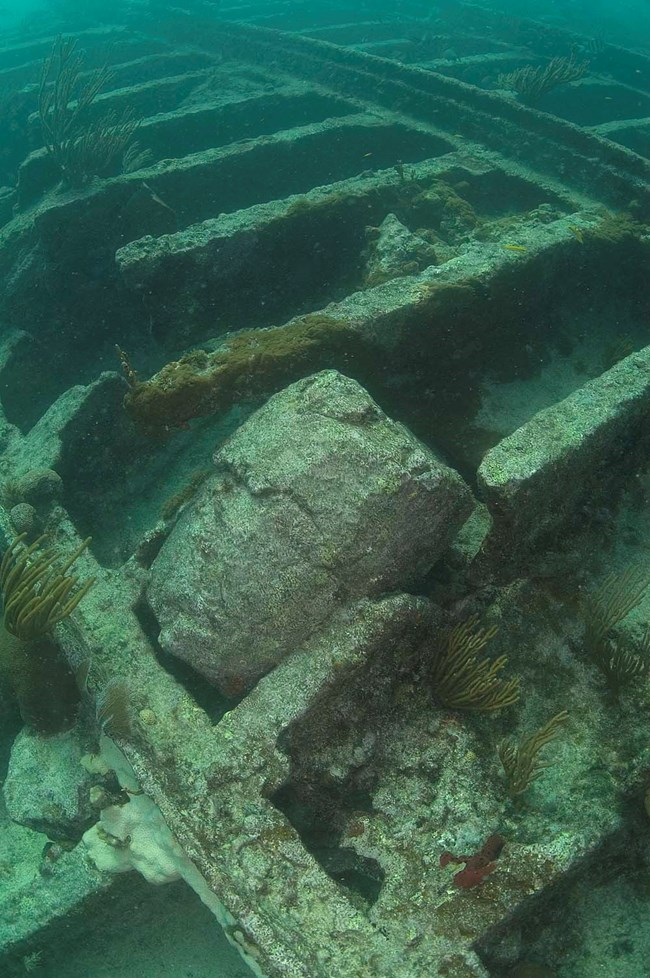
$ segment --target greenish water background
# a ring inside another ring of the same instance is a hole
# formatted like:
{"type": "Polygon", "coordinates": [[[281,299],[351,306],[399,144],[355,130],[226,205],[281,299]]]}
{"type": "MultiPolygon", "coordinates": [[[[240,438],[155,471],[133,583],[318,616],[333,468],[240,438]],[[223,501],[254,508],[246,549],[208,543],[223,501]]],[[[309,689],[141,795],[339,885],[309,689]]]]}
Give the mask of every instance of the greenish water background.
{"type": "MultiPolygon", "coordinates": [[[[473,0],[485,6],[505,11],[515,16],[535,18],[621,43],[650,47],[650,0],[626,0],[625,4],[617,0],[473,0]]],[[[0,5],[0,30],[15,30],[25,18],[33,23],[33,18],[64,7],[68,15],[75,5],[74,0],[5,0],[0,5]]],[[[348,6],[358,13],[360,8],[375,11],[384,10],[408,16],[413,14],[414,6],[403,0],[377,0],[371,4],[364,0],[348,0],[348,6]]],[[[92,10],[105,9],[105,18],[110,19],[115,7],[115,1],[105,0],[104,4],[92,0],[92,10]]],[[[456,0],[440,0],[431,4],[431,16],[435,18],[437,10],[443,10],[453,4],[456,0]]],[[[89,5],[88,0],[76,0],[81,20],[87,20],[89,5]]],[[[224,11],[237,5],[237,1],[223,0],[224,11]]],[[[193,0],[186,0],[180,6],[192,7],[193,0]]],[[[342,0],[337,6],[344,7],[346,2],[342,0]]],[[[260,0],[259,6],[263,8],[265,0],[260,0]]],[[[328,0],[320,0],[330,7],[328,0]]],[[[98,16],[104,20],[101,11],[98,16]]],[[[319,0],[314,0],[315,7],[319,0]]]]}

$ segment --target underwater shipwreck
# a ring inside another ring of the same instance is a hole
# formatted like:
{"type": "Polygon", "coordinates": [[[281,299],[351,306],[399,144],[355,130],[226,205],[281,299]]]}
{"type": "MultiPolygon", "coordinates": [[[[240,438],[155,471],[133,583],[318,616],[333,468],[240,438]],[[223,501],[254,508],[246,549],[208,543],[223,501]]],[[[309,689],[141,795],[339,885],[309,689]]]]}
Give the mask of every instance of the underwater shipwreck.
{"type": "Polygon", "coordinates": [[[647,912],[650,766],[650,589],[650,55],[461,3],[432,10],[415,0],[398,7],[260,3],[158,7],[124,3],[111,26],[42,25],[0,48],[0,323],[0,518],[4,612],[0,728],[4,778],[0,836],[0,972],[65,974],[64,957],[107,921],[190,884],[249,968],[269,978],[551,978],[579,939],[579,906],[608,896],[647,912]]]}

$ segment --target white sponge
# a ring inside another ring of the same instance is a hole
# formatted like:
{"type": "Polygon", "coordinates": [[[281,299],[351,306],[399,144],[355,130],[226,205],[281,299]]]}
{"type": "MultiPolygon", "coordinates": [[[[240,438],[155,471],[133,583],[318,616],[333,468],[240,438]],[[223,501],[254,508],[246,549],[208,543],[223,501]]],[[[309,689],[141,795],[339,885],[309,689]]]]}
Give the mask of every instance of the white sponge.
{"type": "Polygon", "coordinates": [[[255,949],[235,926],[235,920],[208,885],[202,875],[186,855],[165,822],[162,813],[153,800],[140,791],[134,771],[125,756],[110,738],[102,735],[100,743],[100,757],[95,759],[98,769],[114,771],[122,788],[129,794],[129,801],[124,805],[112,805],[101,811],[99,822],[84,834],[83,841],[90,857],[99,870],[116,873],[137,870],[152,884],[162,884],[182,878],[196,893],[222,926],[229,941],[235,946],[255,975],[263,978],[255,949]]]}
{"type": "Polygon", "coordinates": [[[127,804],[110,806],[101,812],[100,821],[84,834],[83,839],[91,859],[100,870],[119,873],[134,869],[140,872],[147,881],[156,884],[163,884],[177,879],[184,875],[182,871],[189,862],[165,822],[159,809],[149,797],[143,794],[132,796],[127,804]]]}

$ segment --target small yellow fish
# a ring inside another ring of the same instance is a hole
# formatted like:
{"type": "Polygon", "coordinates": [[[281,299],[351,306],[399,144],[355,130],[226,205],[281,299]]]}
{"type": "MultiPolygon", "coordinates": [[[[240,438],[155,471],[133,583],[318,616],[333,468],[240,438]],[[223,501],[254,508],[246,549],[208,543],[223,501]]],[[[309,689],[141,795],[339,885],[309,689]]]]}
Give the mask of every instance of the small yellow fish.
{"type": "Polygon", "coordinates": [[[575,236],[579,243],[584,244],[584,232],[582,228],[574,226],[569,226],[568,228],[575,236]]]}
{"type": "Polygon", "coordinates": [[[505,244],[500,246],[506,250],[517,252],[525,252],[529,249],[525,246],[514,244],[505,244]]]}

